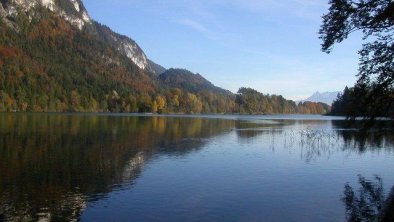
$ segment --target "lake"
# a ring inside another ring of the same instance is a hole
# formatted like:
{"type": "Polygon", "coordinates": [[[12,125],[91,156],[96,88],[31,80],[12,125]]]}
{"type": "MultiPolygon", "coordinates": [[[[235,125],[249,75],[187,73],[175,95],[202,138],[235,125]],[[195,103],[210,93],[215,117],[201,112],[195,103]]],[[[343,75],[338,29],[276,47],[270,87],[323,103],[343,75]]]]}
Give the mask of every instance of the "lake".
{"type": "Polygon", "coordinates": [[[394,210],[394,132],[383,122],[378,128],[365,132],[357,130],[357,124],[350,125],[341,118],[296,115],[290,116],[169,116],[86,114],[0,114],[0,221],[203,221],[299,221],[303,222],[328,221],[392,221],[394,210]]]}

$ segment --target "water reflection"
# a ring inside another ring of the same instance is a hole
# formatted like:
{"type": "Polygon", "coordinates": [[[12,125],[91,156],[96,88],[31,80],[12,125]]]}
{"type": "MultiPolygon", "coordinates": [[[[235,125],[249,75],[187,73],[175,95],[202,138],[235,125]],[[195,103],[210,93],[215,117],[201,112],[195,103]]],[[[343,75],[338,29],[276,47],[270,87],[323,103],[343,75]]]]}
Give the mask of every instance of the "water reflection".
{"type": "Polygon", "coordinates": [[[23,221],[36,221],[42,219],[68,221],[77,219],[82,211],[86,206],[87,202],[100,198],[107,193],[125,183],[133,183],[134,179],[139,176],[144,165],[148,161],[157,153],[168,155],[182,155],[199,149],[212,137],[220,134],[232,128],[234,122],[219,120],[150,117],[79,116],[45,115],[0,115],[0,213],[2,220],[23,221]]]}
{"type": "Polygon", "coordinates": [[[260,138],[274,150],[281,147],[288,150],[296,150],[301,152],[301,156],[306,162],[310,162],[320,157],[324,157],[328,158],[332,155],[338,152],[359,153],[363,153],[369,151],[377,151],[394,152],[394,129],[389,127],[391,123],[378,125],[377,128],[372,128],[368,130],[360,130],[362,127],[362,122],[358,125],[353,122],[349,126],[349,122],[334,120],[330,121],[312,120],[276,120],[275,122],[269,123],[236,123],[236,133],[241,143],[245,143],[254,142],[255,139],[260,138]]]}
{"type": "Polygon", "coordinates": [[[360,152],[362,152],[368,149],[375,148],[383,148],[394,144],[394,134],[392,128],[387,127],[387,125],[381,125],[371,129],[367,130],[358,130],[358,127],[349,129],[349,127],[345,121],[333,121],[334,125],[338,132],[345,142],[347,146],[354,146],[358,148],[360,152]]]}
{"type": "Polygon", "coordinates": [[[379,176],[375,176],[374,180],[368,180],[361,176],[359,176],[359,180],[360,188],[356,191],[348,184],[345,185],[344,196],[342,200],[346,207],[346,217],[348,222],[390,222],[394,221],[394,185],[391,191],[386,198],[383,186],[382,180],[379,176]]]}
{"type": "MultiPolygon", "coordinates": [[[[63,221],[74,221],[79,219],[83,210],[93,202],[100,200],[114,190],[128,189],[144,171],[146,164],[161,156],[181,157],[202,149],[213,140],[223,142],[219,136],[237,140],[231,146],[238,147],[244,143],[252,143],[273,148],[282,147],[300,152],[304,161],[309,162],[321,156],[329,156],[337,152],[364,152],[372,150],[393,150],[394,134],[389,131],[369,131],[364,134],[346,127],[341,121],[293,120],[240,121],[233,119],[228,120],[209,118],[191,118],[128,116],[20,114],[0,114],[0,221],[36,221],[40,220],[63,221]]],[[[237,161],[237,157],[228,161],[237,161]]]]}

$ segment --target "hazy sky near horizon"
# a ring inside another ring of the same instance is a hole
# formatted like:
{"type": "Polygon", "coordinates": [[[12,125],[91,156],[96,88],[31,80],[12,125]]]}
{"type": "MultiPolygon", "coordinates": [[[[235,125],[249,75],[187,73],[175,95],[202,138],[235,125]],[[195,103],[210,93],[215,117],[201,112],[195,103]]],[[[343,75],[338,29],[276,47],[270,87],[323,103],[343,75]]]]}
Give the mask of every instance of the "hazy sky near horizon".
{"type": "Polygon", "coordinates": [[[308,97],[316,91],[342,91],[346,85],[351,86],[356,80],[358,61],[358,56],[357,52],[361,47],[362,42],[360,36],[352,36],[342,43],[336,46],[331,54],[321,53],[318,32],[321,22],[321,17],[328,9],[328,0],[173,0],[83,0],[86,7],[91,17],[97,21],[110,27],[115,31],[128,36],[138,43],[150,59],[167,68],[185,68],[195,73],[199,73],[216,85],[235,92],[241,87],[251,87],[265,93],[282,95],[289,99],[300,99],[308,97]]]}

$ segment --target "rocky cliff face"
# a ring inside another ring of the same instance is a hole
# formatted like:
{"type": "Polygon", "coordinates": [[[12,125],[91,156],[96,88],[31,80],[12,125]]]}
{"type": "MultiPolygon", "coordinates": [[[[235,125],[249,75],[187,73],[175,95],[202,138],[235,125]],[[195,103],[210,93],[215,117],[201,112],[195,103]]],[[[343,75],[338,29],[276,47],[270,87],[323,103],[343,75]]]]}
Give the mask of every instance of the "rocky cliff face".
{"type": "Polygon", "coordinates": [[[114,32],[109,28],[94,21],[95,30],[98,34],[99,38],[109,44],[131,60],[135,64],[140,68],[147,71],[154,72],[154,71],[149,65],[147,57],[143,51],[136,42],[128,37],[114,32]]]}
{"type": "Polygon", "coordinates": [[[80,0],[3,0],[2,3],[3,10],[5,11],[8,18],[18,15],[21,11],[26,13],[30,16],[34,16],[34,9],[39,6],[42,6],[47,8],[51,11],[56,13],[76,27],[81,30],[83,29],[85,25],[93,23],[82,3],[80,0]]]}
{"type": "Polygon", "coordinates": [[[160,74],[154,64],[150,62],[144,52],[135,41],[126,36],[124,36],[114,32],[109,28],[98,23],[91,19],[81,0],[1,0],[0,9],[0,18],[9,26],[15,28],[11,18],[16,16],[22,12],[27,14],[30,18],[35,15],[35,9],[40,6],[44,7],[57,14],[77,28],[82,31],[87,25],[92,33],[97,34],[98,38],[115,48],[121,53],[128,58],[141,69],[156,74],[160,74]]]}

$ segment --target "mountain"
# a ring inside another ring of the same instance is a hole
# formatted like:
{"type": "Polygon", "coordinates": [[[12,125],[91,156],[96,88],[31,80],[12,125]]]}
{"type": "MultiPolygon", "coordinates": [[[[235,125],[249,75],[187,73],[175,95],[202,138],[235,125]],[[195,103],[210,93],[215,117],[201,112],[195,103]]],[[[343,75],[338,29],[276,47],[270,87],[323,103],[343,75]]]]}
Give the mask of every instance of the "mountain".
{"type": "Polygon", "coordinates": [[[150,60],[138,44],[129,37],[114,32],[110,28],[91,19],[81,0],[0,0],[0,111],[57,112],[142,112],[165,113],[232,113],[236,112],[271,113],[323,113],[316,104],[308,103],[301,108],[279,96],[269,96],[257,93],[245,93],[244,100],[236,101],[237,96],[229,91],[217,87],[202,76],[183,69],[166,69],[150,60]],[[254,100],[255,96],[267,101],[254,100]],[[254,108],[260,103],[266,106],[254,108]]]}
{"type": "MultiPolygon", "coordinates": [[[[109,28],[91,19],[80,1],[74,0],[1,0],[0,6],[0,111],[68,112],[145,112],[188,113],[228,113],[233,111],[233,94],[220,94],[213,90],[191,90],[180,85],[163,83],[159,77],[166,69],[150,60],[136,42],[126,36],[114,32],[109,28]]],[[[210,83],[211,89],[216,88],[210,83]]]]}
{"type": "Polygon", "coordinates": [[[2,0],[0,5],[1,17],[9,24],[13,24],[12,20],[22,12],[28,13],[29,20],[34,16],[34,11],[37,7],[42,6],[59,15],[64,19],[69,22],[74,26],[81,30],[87,25],[91,24],[92,21],[87,12],[84,6],[80,0],[2,0]]]}
{"type": "Polygon", "coordinates": [[[19,11],[27,13],[30,19],[34,16],[36,7],[42,6],[57,14],[80,30],[88,30],[90,34],[94,34],[101,40],[110,45],[120,52],[123,55],[127,57],[140,68],[149,72],[156,74],[160,74],[161,69],[158,69],[157,64],[148,60],[147,56],[136,42],[128,37],[114,32],[109,28],[91,19],[81,0],[3,0],[0,6],[0,15],[5,23],[11,27],[15,27],[12,21],[12,18],[18,15],[19,11]]]}
{"type": "Polygon", "coordinates": [[[322,92],[324,93],[317,92],[313,94],[313,95],[306,99],[301,101],[302,102],[307,102],[305,101],[314,102],[319,102],[324,103],[330,105],[332,104],[335,99],[337,99],[338,94],[340,94],[339,90],[334,92],[322,92]]]}
{"type": "Polygon", "coordinates": [[[159,75],[158,79],[165,85],[169,87],[186,89],[191,92],[195,93],[203,91],[210,91],[224,95],[232,95],[231,92],[215,86],[199,74],[195,74],[185,69],[176,69],[172,68],[159,75]]]}
{"type": "Polygon", "coordinates": [[[149,68],[150,66],[151,68],[151,69],[153,72],[154,73],[158,75],[159,75],[165,72],[166,70],[167,69],[162,66],[148,59],[149,68]]]}
{"type": "Polygon", "coordinates": [[[120,53],[128,58],[141,69],[155,73],[155,69],[151,66],[146,55],[137,43],[133,40],[128,37],[114,32],[108,27],[97,22],[93,22],[94,27],[93,28],[93,33],[97,32],[98,38],[111,46],[119,51],[120,53]]]}

